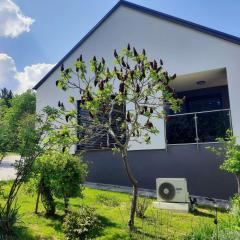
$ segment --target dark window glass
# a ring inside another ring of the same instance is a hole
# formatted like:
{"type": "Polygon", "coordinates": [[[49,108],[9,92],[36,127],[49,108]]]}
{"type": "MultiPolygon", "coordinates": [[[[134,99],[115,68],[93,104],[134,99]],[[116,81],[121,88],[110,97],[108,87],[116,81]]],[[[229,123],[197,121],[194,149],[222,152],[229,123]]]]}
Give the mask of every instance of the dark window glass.
{"type": "MultiPolygon", "coordinates": [[[[196,116],[197,122],[197,126],[198,142],[215,142],[217,137],[225,137],[227,129],[231,128],[230,119],[228,110],[224,110],[222,111],[207,112],[197,113],[196,116]]],[[[194,118],[195,114],[190,114],[186,115],[181,115],[169,116],[166,125],[166,129],[167,143],[170,144],[193,143],[196,143],[196,130],[194,118]]]]}
{"type": "MultiPolygon", "coordinates": [[[[195,143],[196,143],[196,136],[199,142],[214,142],[219,137],[224,137],[226,133],[226,130],[230,128],[230,124],[229,111],[213,111],[223,109],[223,104],[222,95],[218,93],[216,94],[205,95],[195,96],[187,96],[186,92],[186,98],[184,104],[183,104],[181,113],[196,113],[197,126],[195,126],[194,118],[195,114],[181,115],[180,113],[173,116],[168,116],[168,120],[166,124],[166,135],[168,144],[195,143]],[[196,128],[197,130],[197,136],[196,135],[196,128]]],[[[168,114],[174,114],[173,112],[168,110],[168,114]]]]}
{"type": "Polygon", "coordinates": [[[190,112],[195,112],[206,111],[215,110],[223,108],[222,99],[220,95],[218,97],[218,95],[216,96],[204,96],[198,97],[186,98],[186,103],[187,111],[190,112]]]}
{"type": "Polygon", "coordinates": [[[195,137],[196,136],[195,131],[194,117],[193,113],[188,115],[182,115],[168,116],[166,126],[166,133],[167,143],[170,144],[188,143],[192,143],[196,142],[195,137]]]}
{"type": "Polygon", "coordinates": [[[215,142],[217,137],[223,137],[226,135],[226,131],[230,128],[230,124],[229,111],[216,111],[218,112],[200,113],[197,115],[198,131],[199,142],[215,142]]]}

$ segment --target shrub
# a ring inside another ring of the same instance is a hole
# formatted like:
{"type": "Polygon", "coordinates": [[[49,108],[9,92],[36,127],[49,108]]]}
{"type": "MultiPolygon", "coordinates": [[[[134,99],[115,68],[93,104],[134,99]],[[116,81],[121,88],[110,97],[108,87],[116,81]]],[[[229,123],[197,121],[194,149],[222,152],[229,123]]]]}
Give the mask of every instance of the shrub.
{"type": "Polygon", "coordinates": [[[95,209],[85,206],[82,205],[78,211],[74,211],[70,212],[65,216],[63,224],[63,229],[66,236],[66,239],[70,240],[85,239],[90,239],[96,235],[101,228],[100,223],[95,213],[95,209]]]}
{"type": "MultiPolygon", "coordinates": [[[[240,232],[235,230],[225,229],[221,229],[223,230],[219,230],[218,239],[221,240],[239,240],[240,238],[240,232]]],[[[216,235],[215,233],[213,239],[217,239],[216,235]]]]}
{"type": "Polygon", "coordinates": [[[142,218],[146,217],[145,216],[145,213],[147,210],[151,202],[151,200],[147,198],[138,198],[137,206],[136,211],[136,213],[137,217],[142,218]]]}
{"type": "Polygon", "coordinates": [[[238,189],[238,193],[240,196],[240,146],[237,142],[237,140],[236,136],[234,136],[232,131],[231,130],[227,130],[226,135],[224,138],[217,138],[216,140],[219,144],[213,147],[207,147],[207,148],[218,156],[223,156],[225,161],[221,164],[220,169],[226,171],[235,175],[237,181],[238,189]]]}
{"type": "Polygon", "coordinates": [[[116,207],[120,205],[119,200],[115,197],[108,196],[105,194],[98,194],[96,197],[97,202],[109,207],[116,207]]]}
{"type": "MultiPolygon", "coordinates": [[[[82,161],[80,156],[76,155],[72,155],[69,151],[62,152],[55,149],[47,149],[41,156],[37,158],[34,164],[33,173],[32,177],[29,181],[29,191],[35,190],[41,195],[41,199],[43,204],[46,211],[46,215],[54,215],[56,210],[55,205],[55,198],[64,199],[64,209],[66,213],[68,212],[69,200],[70,197],[82,197],[83,185],[87,172],[87,165],[82,161]]],[[[38,201],[35,205],[38,206],[38,201]]],[[[37,213],[37,206],[36,211],[37,213]]]]}
{"type": "Polygon", "coordinates": [[[9,236],[14,233],[14,229],[17,223],[20,222],[20,217],[18,212],[19,208],[15,206],[10,209],[8,215],[5,208],[0,207],[0,239],[7,239],[7,236],[9,236]]]}
{"type": "Polygon", "coordinates": [[[231,204],[231,208],[230,215],[231,215],[235,225],[240,228],[240,196],[238,195],[237,195],[232,199],[231,204]]]}
{"type": "Polygon", "coordinates": [[[229,213],[229,217],[221,223],[220,227],[219,234],[221,240],[233,240],[240,239],[240,198],[237,194],[231,201],[231,209],[229,213]]]}

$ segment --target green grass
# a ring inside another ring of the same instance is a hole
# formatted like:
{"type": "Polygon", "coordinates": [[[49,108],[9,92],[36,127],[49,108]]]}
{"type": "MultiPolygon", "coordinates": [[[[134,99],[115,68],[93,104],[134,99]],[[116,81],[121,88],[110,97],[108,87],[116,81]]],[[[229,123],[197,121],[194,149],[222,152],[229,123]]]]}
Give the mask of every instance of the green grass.
{"type": "MultiPolygon", "coordinates": [[[[84,191],[84,198],[75,198],[70,200],[70,207],[73,209],[77,209],[80,204],[85,204],[95,208],[103,226],[103,230],[97,238],[98,239],[130,239],[127,228],[128,212],[129,214],[130,196],[127,194],[97,190],[86,188],[84,191]],[[113,204],[113,206],[97,201],[100,195],[102,199],[105,194],[107,198],[112,198],[119,201],[120,205],[113,204]]],[[[158,236],[162,236],[159,239],[179,240],[196,226],[202,223],[207,223],[214,227],[213,221],[214,211],[209,209],[198,208],[196,213],[179,213],[161,210],[157,210],[150,206],[147,211],[146,218],[143,220],[136,218],[136,224],[138,231],[138,237],[133,239],[155,239],[156,231],[158,236]]],[[[62,201],[57,201],[57,216],[54,218],[46,218],[44,215],[43,206],[40,205],[40,214],[37,215],[33,213],[34,211],[36,196],[31,196],[26,193],[23,187],[20,191],[18,197],[18,205],[20,206],[21,222],[17,230],[19,235],[17,239],[29,240],[36,239],[49,239],[53,240],[58,239],[62,240],[65,239],[64,235],[61,229],[62,220],[64,215],[62,201]]],[[[10,182],[5,182],[3,187],[6,194],[10,186],[10,182]]],[[[220,212],[219,215],[220,221],[227,217],[228,213],[220,212]]],[[[3,198],[0,199],[0,204],[4,202],[3,198]]]]}

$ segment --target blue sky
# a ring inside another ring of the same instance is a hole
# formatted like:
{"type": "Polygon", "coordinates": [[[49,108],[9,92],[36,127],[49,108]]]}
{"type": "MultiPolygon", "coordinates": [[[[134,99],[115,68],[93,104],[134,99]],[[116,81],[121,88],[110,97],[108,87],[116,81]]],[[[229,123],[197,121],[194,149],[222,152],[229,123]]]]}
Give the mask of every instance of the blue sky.
{"type": "MultiPolygon", "coordinates": [[[[7,87],[20,92],[31,87],[56,63],[103,17],[117,2],[117,0],[23,0],[0,0],[0,88],[7,86],[7,87]],[[11,11],[7,13],[6,6],[11,6],[11,11]],[[10,27],[10,31],[5,31],[4,27],[10,27]],[[10,18],[10,24],[4,25],[4,20],[7,24],[10,18]]],[[[240,37],[240,0],[177,0],[130,0],[132,2],[178,17],[215,29],[240,37]]]]}

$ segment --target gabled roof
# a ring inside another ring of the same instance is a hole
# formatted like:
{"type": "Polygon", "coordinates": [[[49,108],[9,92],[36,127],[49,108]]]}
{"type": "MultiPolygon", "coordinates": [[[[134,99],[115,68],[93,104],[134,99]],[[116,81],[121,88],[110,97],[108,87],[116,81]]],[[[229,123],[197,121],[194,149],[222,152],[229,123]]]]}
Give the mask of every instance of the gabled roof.
{"type": "Polygon", "coordinates": [[[236,44],[240,45],[240,38],[235,36],[218,31],[198,24],[178,18],[167,14],[138,5],[124,0],[120,0],[95,26],[69,51],[44,77],[32,88],[36,90],[49,78],[49,77],[70,55],[78,48],[79,48],[84,41],[87,40],[90,35],[99,27],[100,27],[103,22],[121,5],[152,15],[164,20],[178,24],[204,33],[233,43],[236,44]]]}

